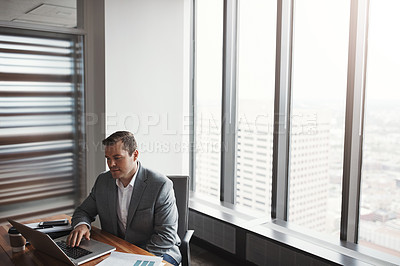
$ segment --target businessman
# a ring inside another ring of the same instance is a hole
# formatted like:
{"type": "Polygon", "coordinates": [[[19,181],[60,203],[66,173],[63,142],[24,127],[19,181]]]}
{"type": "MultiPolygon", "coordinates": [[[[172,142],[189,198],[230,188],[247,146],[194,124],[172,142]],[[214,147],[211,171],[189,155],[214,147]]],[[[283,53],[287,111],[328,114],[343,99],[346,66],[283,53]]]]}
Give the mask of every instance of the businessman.
{"type": "Polygon", "coordinates": [[[105,156],[109,170],[99,175],[89,195],[75,211],[72,218],[72,225],[74,229],[68,237],[67,244],[73,247],[79,245],[82,238],[90,239],[90,225],[94,220],[96,215],[99,215],[102,230],[106,231],[147,250],[156,255],[162,256],[165,260],[177,266],[181,260],[181,255],[179,250],[180,240],[177,234],[178,220],[178,215],[172,183],[166,176],[146,168],[138,160],[137,144],[133,134],[127,131],[117,131],[102,141],[105,148],[105,156]]]}

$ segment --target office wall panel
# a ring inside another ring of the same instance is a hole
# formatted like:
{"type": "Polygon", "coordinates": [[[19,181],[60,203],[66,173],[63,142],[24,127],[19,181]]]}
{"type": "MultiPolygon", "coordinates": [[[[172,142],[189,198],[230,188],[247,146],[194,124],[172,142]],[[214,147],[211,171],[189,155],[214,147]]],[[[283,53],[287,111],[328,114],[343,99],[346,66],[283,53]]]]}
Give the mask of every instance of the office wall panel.
{"type": "Polygon", "coordinates": [[[185,17],[189,14],[188,5],[189,1],[181,0],[164,1],[160,0],[138,0],[132,1],[110,0],[105,2],[106,108],[106,134],[108,135],[117,130],[129,130],[135,134],[138,142],[139,158],[143,164],[166,174],[188,174],[189,132],[184,131],[188,129],[190,120],[187,113],[189,86],[188,76],[189,60],[189,51],[187,41],[183,40],[189,37],[189,28],[186,24],[191,22],[185,17]]]}

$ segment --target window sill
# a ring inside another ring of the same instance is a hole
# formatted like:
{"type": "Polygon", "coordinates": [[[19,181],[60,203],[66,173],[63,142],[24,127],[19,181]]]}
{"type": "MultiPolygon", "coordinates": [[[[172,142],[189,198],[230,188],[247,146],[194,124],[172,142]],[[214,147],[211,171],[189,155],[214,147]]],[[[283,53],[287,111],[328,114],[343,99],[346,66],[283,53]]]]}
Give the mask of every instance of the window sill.
{"type": "Polygon", "coordinates": [[[239,207],[225,203],[212,201],[207,199],[201,198],[193,193],[190,197],[189,208],[194,211],[243,229],[249,233],[255,234],[271,240],[280,244],[323,259],[342,265],[400,265],[400,258],[366,247],[352,243],[331,239],[321,239],[321,236],[317,237],[314,232],[308,232],[303,228],[299,228],[284,221],[277,220],[273,220],[265,214],[258,213],[247,210],[245,211],[239,207]]]}

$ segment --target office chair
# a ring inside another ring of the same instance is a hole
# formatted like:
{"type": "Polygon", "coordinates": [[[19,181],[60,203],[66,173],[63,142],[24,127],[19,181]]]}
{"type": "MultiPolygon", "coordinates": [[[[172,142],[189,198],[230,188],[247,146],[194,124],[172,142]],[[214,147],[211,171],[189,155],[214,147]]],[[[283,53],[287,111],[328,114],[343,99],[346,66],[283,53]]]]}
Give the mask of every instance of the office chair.
{"type": "Polygon", "coordinates": [[[188,230],[189,202],[189,176],[167,176],[173,183],[175,195],[178,211],[179,216],[178,223],[178,235],[181,240],[180,251],[182,255],[182,259],[181,266],[190,266],[190,248],[189,243],[192,236],[195,230],[188,230]]]}

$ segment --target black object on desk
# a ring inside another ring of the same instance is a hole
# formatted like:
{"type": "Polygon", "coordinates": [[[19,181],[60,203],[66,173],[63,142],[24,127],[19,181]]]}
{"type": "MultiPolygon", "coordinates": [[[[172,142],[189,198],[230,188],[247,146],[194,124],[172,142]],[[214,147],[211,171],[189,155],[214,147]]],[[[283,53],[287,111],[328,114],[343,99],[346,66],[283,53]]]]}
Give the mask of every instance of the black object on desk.
{"type": "MultiPolygon", "coordinates": [[[[63,220],[58,220],[46,221],[38,223],[37,226],[34,224],[30,224],[30,227],[34,229],[42,232],[47,234],[48,235],[53,239],[61,237],[67,235],[72,231],[72,227],[68,226],[70,225],[68,219],[61,219],[63,220]]],[[[15,230],[18,234],[19,232],[13,226],[9,229],[14,231],[15,230]]]]}

